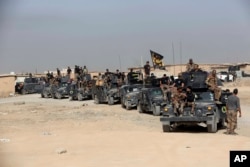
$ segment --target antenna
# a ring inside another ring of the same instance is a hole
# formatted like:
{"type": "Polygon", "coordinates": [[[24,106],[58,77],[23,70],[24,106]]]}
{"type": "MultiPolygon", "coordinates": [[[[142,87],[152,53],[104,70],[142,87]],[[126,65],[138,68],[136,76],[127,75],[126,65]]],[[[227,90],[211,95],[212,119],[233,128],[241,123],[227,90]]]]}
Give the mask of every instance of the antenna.
{"type": "Polygon", "coordinates": [[[182,73],[182,41],[180,41],[180,59],[181,71],[182,73]]]}
{"type": "Polygon", "coordinates": [[[119,54],[119,59],[120,71],[122,71],[121,65],[121,61],[120,56],[119,54]]]}
{"type": "Polygon", "coordinates": [[[174,47],[174,43],[172,41],[172,45],[173,55],[173,59],[174,71],[174,77],[175,75],[175,58],[174,47]]]}

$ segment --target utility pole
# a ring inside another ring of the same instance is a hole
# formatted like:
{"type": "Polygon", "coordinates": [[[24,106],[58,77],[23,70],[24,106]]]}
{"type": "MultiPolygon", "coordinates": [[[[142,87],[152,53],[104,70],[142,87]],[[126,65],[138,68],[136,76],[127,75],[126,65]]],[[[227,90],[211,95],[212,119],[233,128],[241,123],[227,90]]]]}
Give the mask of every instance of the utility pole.
{"type": "Polygon", "coordinates": [[[180,40],[180,59],[181,71],[182,73],[182,42],[180,40]]]}
{"type": "Polygon", "coordinates": [[[175,56],[174,47],[174,43],[172,41],[172,45],[173,55],[173,59],[174,73],[174,77],[175,75],[175,56]]]}

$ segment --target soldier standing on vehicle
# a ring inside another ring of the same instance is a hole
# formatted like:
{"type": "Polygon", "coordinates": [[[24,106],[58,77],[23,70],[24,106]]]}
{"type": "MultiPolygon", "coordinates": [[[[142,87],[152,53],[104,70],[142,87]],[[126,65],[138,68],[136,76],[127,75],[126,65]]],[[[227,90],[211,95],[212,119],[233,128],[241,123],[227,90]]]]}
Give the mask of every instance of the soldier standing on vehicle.
{"type": "Polygon", "coordinates": [[[68,65],[67,71],[67,75],[69,75],[70,76],[72,71],[70,67],[68,65]]]}
{"type": "Polygon", "coordinates": [[[60,72],[59,68],[57,68],[57,76],[60,77],[61,77],[61,70],[60,72]]]}
{"type": "Polygon", "coordinates": [[[86,66],[84,64],[83,71],[83,75],[84,75],[88,74],[88,70],[86,66]]]}
{"type": "Polygon", "coordinates": [[[193,59],[189,59],[189,61],[186,66],[186,71],[189,72],[194,69],[194,65],[195,65],[193,61],[193,59]]]}
{"type": "Polygon", "coordinates": [[[148,60],[144,66],[144,68],[145,78],[146,78],[150,76],[150,72],[151,68],[149,64],[149,62],[148,60]]]}
{"type": "Polygon", "coordinates": [[[218,86],[217,81],[216,70],[213,70],[212,73],[209,74],[205,82],[208,86],[208,89],[212,91],[213,93],[214,91],[215,101],[216,103],[220,103],[219,101],[221,94],[221,90],[218,86]]]}
{"type": "Polygon", "coordinates": [[[181,117],[183,113],[183,109],[185,105],[186,94],[184,92],[183,94],[183,90],[182,87],[178,87],[177,90],[176,94],[175,92],[172,98],[174,112],[177,114],[178,113],[180,117],[181,117]]]}
{"type": "Polygon", "coordinates": [[[186,89],[186,105],[190,107],[191,107],[191,116],[195,115],[194,114],[194,110],[195,104],[194,99],[195,101],[195,96],[193,92],[192,91],[192,87],[190,86],[189,85],[186,89]]]}
{"type": "Polygon", "coordinates": [[[226,106],[227,112],[226,110],[227,116],[227,129],[226,134],[238,134],[235,131],[235,130],[237,126],[237,114],[239,111],[239,117],[241,117],[241,113],[240,100],[238,96],[237,97],[238,93],[238,89],[234,89],[233,92],[233,94],[229,96],[227,102],[226,106]]]}
{"type": "Polygon", "coordinates": [[[160,86],[163,92],[164,96],[164,100],[167,100],[169,103],[171,100],[171,92],[170,81],[169,76],[168,78],[166,74],[163,74],[163,76],[160,81],[160,86]]]}

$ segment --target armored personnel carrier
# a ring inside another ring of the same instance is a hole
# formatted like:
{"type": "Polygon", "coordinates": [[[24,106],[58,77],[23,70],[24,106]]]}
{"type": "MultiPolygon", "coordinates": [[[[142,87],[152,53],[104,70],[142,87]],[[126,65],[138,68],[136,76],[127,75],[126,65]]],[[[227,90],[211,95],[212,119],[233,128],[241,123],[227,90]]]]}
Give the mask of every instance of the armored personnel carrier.
{"type": "Polygon", "coordinates": [[[93,97],[96,104],[103,103],[107,103],[110,105],[112,105],[118,102],[120,102],[120,98],[119,87],[121,86],[119,81],[116,75],[112,73],[107,76],[105,76],[101,79],[97,80],[95,84],[92,87],[92,97],[93,97]]]}
{"type": "Polygon", "coordinates": [[[85,74],[85,75],[82,81],[80,82],[74,82],[70,85],[69,92],[69,99],[72,100],[76,100],[80,101],[88,99],[92,99],[92,87],[94,83],[95,85],[95,80],[92,80],[90,74],[85,74]]]}
{"type": "Polygon", "coordinates": [[[229,90],[222,90],[220,100],[220,104],[216,103],[214,98],[214,94],[208,88],[205,82],[208,75],[208,73],[204,71],[197,72],[185,72],[181,74],[183,78],[186,86],[191,86],[194,94],[195,94],[195,100],[194,115],[191,115],[191,107],[184,107],[184,111],[181,117],[173,111],[173,104],[169,104],[164,107],[162,113],[163,113],[160,119],[162,123],[163,132],[169,132],[174,130],[180,125],[195,125],[201,123],[207,125],[207,131],[213,133],[217,132],[218,125],[224,126],[226,115],[225,104],[226,106],[227,97],[232,94],[229,90]]]}

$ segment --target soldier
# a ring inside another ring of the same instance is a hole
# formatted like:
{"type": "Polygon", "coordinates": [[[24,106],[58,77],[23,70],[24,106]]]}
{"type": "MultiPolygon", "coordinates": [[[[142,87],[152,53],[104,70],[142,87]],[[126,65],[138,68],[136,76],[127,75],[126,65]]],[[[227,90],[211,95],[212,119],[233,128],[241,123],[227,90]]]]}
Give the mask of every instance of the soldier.
{"type": "Polygon", "coordinates": [[[149,62],[148,60],[144,66],[144,68],[145,78],[146,78],[150,76],[150,67],[149,62]]]}
{"type": "Polygon", "coordinates": [[[194,69],[194,64],[193,59],[189,59],[189,61],[186,66],[186,71],[189,72],[194,69]]]}
{"type": "Polygon", "coordinates": [[[82,68],[83,72],[83,76],[84,75],[88,74],[88,70],[86,66],[84,64],[83,70],[82,68]]]}
{"type": "Polygon", "coordinates": [[[68,65],[67,72],[68,76],[70,76],[72,71],[70,67],[68,65]]]}
{"type": "Polygon", "coordinates": [[[164,100],[167,100],[170,104],[171,98],[171,88],[169,76],[168,78],[166,74],[163,74],[163,76],[160,81],[160,86],[164,94],[164,100]]]}
{"type": "Polygon", "coordinates": [[[190,86],[189,85],[186,89],[186,104],[187,106],[191,106],[191,116],[195,115],[194,114],[194,110],[195,104],[194,99],[195,101],[195,96],[193,92],[192,91],[192,87],[190,86]]]}
{"type": "Polygon", "coordinates": [[[57,68],[57,76],[60,77],[61,75],[61,70],[60,72],[59,68],[57,68]]]}
{"type": "Polygon", "coordinates": [[[221,89],[218,87],[217,82],[216,70],[213,70],[212,73],[209,74],[205,82],[208,86],[208,89],[212,91],[213,92],[215,97],[215,101],[216,103],[220,103],[219,101],[221,94],[221,89]]]}
{"type": "Polygon", "coordinates": [[[237,97],[238,91],[238,89],[234,89],[233,92],[233,94],[229,96],[227,102],[226,106],[227,112],[226,110],[227,116],[227,129],[226,134],[234,134],[234,135],[238,133],[235,133],[235,129],[237,126],[237,114],[239,111],[239,117],[241,117],[241,113],[240,100],[238,96],[237,97]]]}
{"type": "Polygon", "coordinates": [[[181,117],[183,113],[183,109],[185,105],[186,94],[181,91],[183,90],[182,87],[178,87],[177,90],[176,94],[175,92],[172,98],[173,105],[174,111],[177,115],[177,111],[180,117],[181,117]]]}

